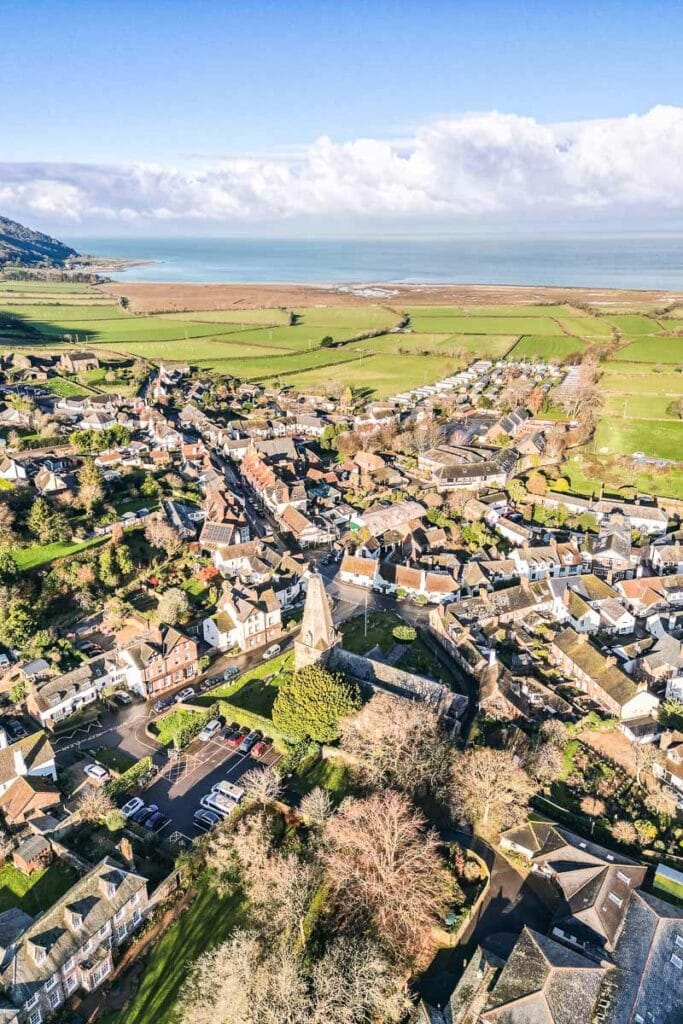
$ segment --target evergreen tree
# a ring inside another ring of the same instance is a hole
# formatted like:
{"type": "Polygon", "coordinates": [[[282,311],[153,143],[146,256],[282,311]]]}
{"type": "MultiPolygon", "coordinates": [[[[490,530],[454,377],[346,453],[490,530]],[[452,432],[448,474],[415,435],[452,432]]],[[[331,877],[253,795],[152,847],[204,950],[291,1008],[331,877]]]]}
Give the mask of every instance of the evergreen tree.
{"type": "Polygon", "coordinates": [[[286,734],[295,739],[309,738],[324,743],[337,739],[340,734],[340,721],[358,711],[361,702],[357,687],[347,682],[343,676],[332,674],[320,665],[313,665],[302,670],[283,682],[279,689],[273,709],[273,722],[286,734]]]}

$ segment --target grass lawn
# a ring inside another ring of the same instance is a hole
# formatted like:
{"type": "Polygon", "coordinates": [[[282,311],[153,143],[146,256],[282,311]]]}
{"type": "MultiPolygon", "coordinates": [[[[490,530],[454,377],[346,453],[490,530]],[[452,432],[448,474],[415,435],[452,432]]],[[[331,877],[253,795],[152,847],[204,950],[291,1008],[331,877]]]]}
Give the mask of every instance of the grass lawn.
{"type": "Polygon", "coordinates": [[[94,752],[94,756],[97,761],[109,768],[120,773],[124,772],[137,762],[136,758],[124,751],[116,748],[99,747],[94,752]]]}
{"type": "Polygon", "coordinates": [[[318,758],[311,768],[296,776],[288,782],[287,788],[303,797],[317,786],[328,790],[336,805],[353,789],[351,777],[348,768],[341,759],[324,759],[318,758]]]}
{"type": "Polygon", "coordinates": [[[250,309],[228,308],[230,309],[206,310],[200,310],[189,312],[164,314],[164,319],[175,320],[184,320],[207,323],[226,323],[242,325],[273,326],[286,326],[289,322],[289,316],[287,312],[281,309],[274,308],[250,309]]]}
{"type": "MultiPolygon", "coordinates": [[[[342,374],[333,378],[329,368],[320,368],[298,373],[284,379],[295,388],[305,391],[321,391],[334,379],[340,379],[353,388],[363,389],[368,397],[379,399],[442,379],[454,373],[463,364],[460,359],[447,356],[394,355],[383,353],[379,355],[355,359],[351,362],[347,362],[334,373],[342,374]]],[[[342,349],[347,359],[349,354],[346,349],[342,349]]],[[[374,338],[367,343],[370,348],[374,338]]]]}
{"type": "Polygon", "coordinates": [[[29,570],[83,550],[103,544],[109,537],[95,537],[84,541],[60,541],[44,545],[37,544],[26,548],[12,548],[12,554],[20,570],[29,570]]]}
{"type": "Polygon", "coordinates": [[[244,922],[246,903],[241,895],[221,897],[205,883],[187,911],[164,934],[154,945],[141,978],[139,987],[128,1006],[118,1014],[111,1015],[111,1024],[174,1024],[177,1020],[176,1004],[186,977],[188,965],[202,954],[227,938],[237,925],[244,922]]]}
{"type": "Polygon", "coordinates": [[[284,679],[291,674],[293,663],[293,652],[287,652],[257,665],[233,681],[223,683],[197,698],[195,703],[208,707],[217,700],[225,700],[235,707],[267,718],[271,717],[273,704],[279,687],[284,679]]]}
{"type": "Polygon", "coordinates": [[[602,365],[602,374],[600,380],[601,388],[608,394],[645,394],[669,396],[673,398],[683,395],[683,373],[675,371],[669,366],[665,371],[655,364],[615,364],[610,362],[602,365]]]}
{"type": "Polygon", "coordinates": [[[77,397],[93,393],[92,389],[85,387],[76,381],[59,377],[54,377],[41,382],[41,386],[46,388],[52,393],[61,397],[77,397]]]}
{"type": "Polygon", "coordinates": [[[171,711],[157,720],[150,727],[161,744],[165,746],[171,746],[179,730],[191,727],[195,727],[206,720],[206,713],[202,711],[193,711],[182,708],[171,711]]]}
{"type": "Polygon", "coordinates": [[[673,896],[676,901],[683,902],[683,884],[679,883],[674,880],[660,874],[655,876],[653,880],[653,889],[657,894],[657,890],[669,896],[673,896]]]}
{"type": "Polygon", "coordinates": [[[79,876],[75,869],[60,860],[56,860],[45,869],[26,876],[9,862],[0,869],[0,912],[16,907],[35,917],[50,907],[78,880],[79,876]]]}
{"type": "Polygon", "coordinates": [[[385,612],[371,612],[367,618],[367,633],[365,627],[365,617],[361,615],[348,620],[341,625],[344,648],[354,653],[363,654],[378,645],[385,655],[397,642],[392,634],[393,628],[401,623],[395,615],[385,612]]]}

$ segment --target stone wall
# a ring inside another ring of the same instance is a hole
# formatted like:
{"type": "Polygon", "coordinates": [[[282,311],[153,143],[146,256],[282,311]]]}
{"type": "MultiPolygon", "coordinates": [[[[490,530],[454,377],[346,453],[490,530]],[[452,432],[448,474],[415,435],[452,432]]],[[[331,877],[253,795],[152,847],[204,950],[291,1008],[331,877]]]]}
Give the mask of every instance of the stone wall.
{"type": "Polygon", "coordinates": [[[341,647],[336,647],[331,651],[328,664],[331,669],[342,672],[358,681],[366,691],[371,693],[380,690],[390,692],[402,697],[426,701],[440,714],[449,719],[461,718],[467,707],[467,697],[455,693],[442,684],[399,668],[395,666],[350,652],[341,647]]]}

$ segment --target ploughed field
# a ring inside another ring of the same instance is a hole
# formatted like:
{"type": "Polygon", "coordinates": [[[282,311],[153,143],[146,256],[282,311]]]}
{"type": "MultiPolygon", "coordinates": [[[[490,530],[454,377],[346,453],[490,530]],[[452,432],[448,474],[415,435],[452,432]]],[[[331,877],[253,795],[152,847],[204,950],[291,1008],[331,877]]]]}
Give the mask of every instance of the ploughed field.
{"type": "MultiPolygon", "coordinates": [[[[301,305],[246,305],[235,290],[210,291],[217,286],[177,287],[185,303],[196,297],[198,308],[174,308],[162,286],[145,286],[146,308],[151,309],[155,287],[160,289],[159,311],[135,312],[142,305],[132,284],[130,302],[125,295],[126,285],[100,287],[56,282],[0,281],[0,349],[40,351],[87,346],[99,350],[104,358],[141,358],[154,365],[164,361],[189,361],[214,373],[320,393],[342,382],[370,398],[383,398],[445,377],[475,358],[562,362],[577,361],[589,351],[600,359],[605,406],[591,449],[595,456],[631,455],[635,450],[651,457],[683,461],[683,310],[663,297],[643,299],[639,306],[629,297],[599,298],[603,305],[573,305],[566,301],[515,303],[496,293],[496,304],[420,304],[430,290],[375,288],[372,299],[335,289],[274,289],[276,300],[302,299],[301,305]],[[205,308],[208,294],[225,295],[223,308],[205,308]]],[[[106,389],[103,376],[49,383],[58,395],[106,389]]]]}

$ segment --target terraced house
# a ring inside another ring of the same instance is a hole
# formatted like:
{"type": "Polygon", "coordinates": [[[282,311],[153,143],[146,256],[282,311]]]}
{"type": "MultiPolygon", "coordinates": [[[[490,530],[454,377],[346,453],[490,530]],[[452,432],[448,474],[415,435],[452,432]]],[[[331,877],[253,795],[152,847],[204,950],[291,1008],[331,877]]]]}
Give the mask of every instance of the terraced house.
{"type": "Polygon", "coordinates": [[[67,999],[79,989],[85,993],[94,991],[112,973],[116,950],[140,926],[148,906],[147,881],[142,875],[124,869],[113,859],[106,857],[81,879],[49,910],[34,920],[21,910],[12,909],[0,914],[0,932],[3,956],[0,978],[4,994],[0,997],[0,1020],[5,1024],[40,1024],[52,1017],[67,999]]]}
{"type": "Polygon", "coordinates": [[[176,686],[195,675],[198,669],[198,647],[197,642],[172,625],[161,624],[158,628],[151,630],[142,638],[120,652],[120,658],[126,672],[126,680],[129,688],[147,699],[176,686]]]}

